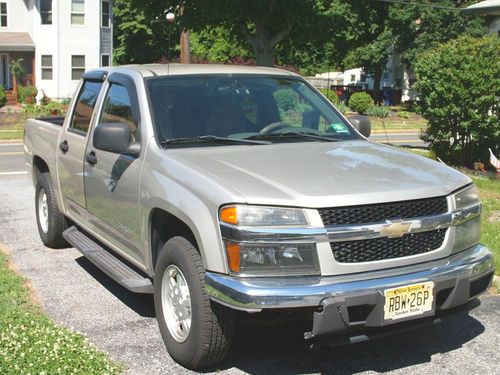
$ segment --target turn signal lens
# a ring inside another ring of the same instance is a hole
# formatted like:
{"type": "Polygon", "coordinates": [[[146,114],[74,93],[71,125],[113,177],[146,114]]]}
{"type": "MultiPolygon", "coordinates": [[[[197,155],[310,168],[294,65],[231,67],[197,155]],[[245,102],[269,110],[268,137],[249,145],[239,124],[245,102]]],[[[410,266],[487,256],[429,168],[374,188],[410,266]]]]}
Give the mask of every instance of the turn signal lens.
{"type": "Polygon", "coordinates": [[[235,206],[230,206],[223,208],[220,212],[220,220],[223,222],[230,224],[237,225],[237,210],[235,206]]]}
{"type": "Polygon", "coordinates": [[[252,206],[244,205],[226,206],[220,210],[220,220],[224,223],[241,226],[293,226],[291,225],[303,226],[308,225],[308,221],[306,217],[305,213],[302,209],[281,207],[252,206]]]}
{"type": "Polygon", "coordinates": [[[229,267],[231,272],[236,272],[236,273],[240,272],[240,248],[239,244],[230,241],[226,241],[225,245],[226,247],[226,251],[228,262],[229,267]]]}

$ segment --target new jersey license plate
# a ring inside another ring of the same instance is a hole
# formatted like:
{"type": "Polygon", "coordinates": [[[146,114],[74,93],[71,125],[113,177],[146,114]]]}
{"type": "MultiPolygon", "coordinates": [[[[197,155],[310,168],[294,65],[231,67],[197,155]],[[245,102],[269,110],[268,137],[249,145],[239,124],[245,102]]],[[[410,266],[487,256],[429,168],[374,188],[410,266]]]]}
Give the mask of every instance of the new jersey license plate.
{"type": "Polygon", "coordinates": [[[424,314],[427,312],[432,311],[433,307],[434,293],[433,295],[434,282],[426,282],[424,283],[414,284],[385,290],[384,293],[385,298],[384,311],[384,320],[395,320],[424,314]]]}

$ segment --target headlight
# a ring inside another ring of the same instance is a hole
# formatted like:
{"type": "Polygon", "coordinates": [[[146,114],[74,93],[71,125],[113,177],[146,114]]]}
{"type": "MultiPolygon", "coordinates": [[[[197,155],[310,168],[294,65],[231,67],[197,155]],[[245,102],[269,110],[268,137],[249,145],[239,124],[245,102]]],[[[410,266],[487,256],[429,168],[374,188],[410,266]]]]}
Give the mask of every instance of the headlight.
{"type": "Polygon", "coordinates": [[[308,224],[304,211],[300,209],[276,207],[237,205],[223,207],[220,212],[220,220],[224,223],[241,226],[283,226],[306,225],[308,224]]]}
{"type": "Polygon", "coordinates": [[[455,205],[455,209],[458,210],[471,206],[471,205],[479,203],[479,197],[477,189],[475,185],[472,185],[454,194],[455,205]]]}
{"type": "Polygon", "coordinates": [[[479,243],[480,235],[480,207],[478,207],[480,204],[477,188],[473,185],[472,185],[452,195],[455,203],[455,210],[454,214],[458,216],[457,224],[455,227],[455,239],[453,252],[456,252],[464,250],[479,243]]]}
{"type": "Polygon", "coordinates": [[[229,241],[225,241],[227,255],[229,267],[232,273],[252,275],[263,275],[267,276],[286,275],[319,275],[320,271],[315,244],[252,244],[236,243],[229,241]]]}

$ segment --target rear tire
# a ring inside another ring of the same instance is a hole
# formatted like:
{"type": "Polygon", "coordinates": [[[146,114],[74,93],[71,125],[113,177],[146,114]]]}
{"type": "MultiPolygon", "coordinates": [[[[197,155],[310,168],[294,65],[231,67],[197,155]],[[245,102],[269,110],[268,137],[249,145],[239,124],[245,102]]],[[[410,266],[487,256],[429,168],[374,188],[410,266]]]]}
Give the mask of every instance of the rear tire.
{"type": "Polygon", "coordinates": [[[155,267],[154,282],[154,297],[156,314],[162,338],[171,357],[177,362],[187,368],[194,369],[211,366],[223,360],[228,354],[231,345],[234,324],[233,315],[231,310],[212,301],[205,291],[205,272],[200,255],[195,247],[183,237],[174,237],[165,243],[159,254],[155,267]]]}
{"type": "Polygon", "coordinates": [[[36,190],[35,201],[37,225],[40,237],[45,246],[52,248],[59,248],[70,247],[61,234],[68,228],[67,221],[64,215],[59,211],[50,174],[47,172],[36,171],[36,190]]]}

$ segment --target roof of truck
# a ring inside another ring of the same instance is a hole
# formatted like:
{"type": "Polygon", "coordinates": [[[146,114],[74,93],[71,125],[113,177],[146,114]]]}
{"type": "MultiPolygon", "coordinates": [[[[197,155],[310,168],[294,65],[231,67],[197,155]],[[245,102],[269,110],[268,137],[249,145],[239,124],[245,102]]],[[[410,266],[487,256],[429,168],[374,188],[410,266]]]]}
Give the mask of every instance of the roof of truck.
{"type": "Polygon", "coordinates": [[[144,65],[127,65],[116,67],[116,69],[124,69],[137,71],[144,77],[174,75],[197,74],[250,74],[297,75],[295,73],[281,69],[274,68],[250,66],[236,65],[199,64],[146,64],[144,65]]]}

